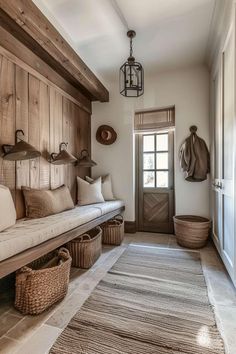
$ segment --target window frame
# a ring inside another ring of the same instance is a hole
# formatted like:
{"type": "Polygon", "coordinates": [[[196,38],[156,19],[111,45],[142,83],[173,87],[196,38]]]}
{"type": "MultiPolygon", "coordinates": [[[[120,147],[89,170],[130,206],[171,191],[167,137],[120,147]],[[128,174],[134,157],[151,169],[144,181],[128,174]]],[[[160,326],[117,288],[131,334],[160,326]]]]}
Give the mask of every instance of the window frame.
{"type": "Polygon", "coordinates": [[[158,132],[152,133],[142,134],[142,175],[143,177],[144,176],[144,172],[154,172],[154,186],[150,186],[150,187],[144,185],[144,178],[142,177],[143,183],[143,188],[147,188],[162,189],[170,188],[170,174],[171,170],[170,167],[170,150],[171,146],[170,145],[170,140],[169,133],[170,132],[167,131],[163,132],[158,132]],[[157,155],[161,153],[167,153],[168,159],[168,168],[166,169],[161,169],[157,168],[157,155]],[[157,178],[156,176],[157,172],[167,172],[168,174],[168,179],[167,177],[168,182],[167,186],[163,187],[161,187],[157,186],[157,178]],[[161,136],[159,135],[167,135],[168,143],[168,150],[157,150],[157,136],[161,136]],[[149,153],[150,155],[150,153],[154,154],[154,169],[145,169],[144,166],[144,155],[149,153]],[[146,137],[147,136],[154,136],[154,150],[152,151],[144,151],[144,137],[146,137]]]}

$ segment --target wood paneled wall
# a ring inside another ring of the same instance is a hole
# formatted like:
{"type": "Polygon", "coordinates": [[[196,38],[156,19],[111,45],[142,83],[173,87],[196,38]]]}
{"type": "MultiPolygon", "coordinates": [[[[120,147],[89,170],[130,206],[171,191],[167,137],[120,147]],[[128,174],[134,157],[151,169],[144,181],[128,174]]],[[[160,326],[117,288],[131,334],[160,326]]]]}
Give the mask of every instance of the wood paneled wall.
{"type": "Polygon", "coordinates": [[[3,160],[0,156],[0,184],[4,184],[10,188],[16,206],[18,218],[24,217],[25,213],[21,190],[22,185],[29,186],[33,188],[54,188],[64,183],[70,188],[73,199],[76,201],[76,175],[84,176],[89,173],[89,169],[82,169],[73,165],[67,165],[59,166],[53,165],[48,162],[51,152],[59,152],[59,144],[62,142],[68,142],[68,151],[77,156],[83,148],[87,148],[90,152],[91,135],[90,122],[91,116],[89,112],[82,109],[80,105],[66,93],[59,89],[53,84],[51,85],[48,79],[43,80],[41,76],[36,74],[26,67],[10,60],[9,58],[3,55],[0,50],[0,145],[0,149],[2,144],[14,144],[16,129],[22,129],[25,134],[24,139],[34,146],[42,152],[42,157],[33,160],[14,162],[3,160]]]}

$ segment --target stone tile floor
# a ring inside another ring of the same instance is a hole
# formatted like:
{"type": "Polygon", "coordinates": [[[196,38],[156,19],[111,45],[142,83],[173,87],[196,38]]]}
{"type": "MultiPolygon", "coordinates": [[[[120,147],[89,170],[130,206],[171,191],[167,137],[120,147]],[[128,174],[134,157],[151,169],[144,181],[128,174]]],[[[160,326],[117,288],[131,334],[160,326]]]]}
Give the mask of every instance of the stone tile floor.
{"type": "MultiPolygon", "coordinates": [[[[104,246],[102,255],[93,267],[86,271],[73,268],[71,274],[71,279],[68,293],[64,300],[39,316],[24,316],[14,309],[13,304],[13,299],[14,279],[8,279],[7,284],[8,289],[4,289],[4,282],[0,282],[0,353],[4,353],[11,354],[15,353],[22,354],[42,354],[47,353],[58,336],[82,305],[94,288],[103,277],[108,270],[116,261],[125,249],[129,243],[140,244],[148,246],[161,247],[165,247],[181,249],[176,242],[175,236],[171,235],[148,233],[137,233],[135,234],[127,234],[123,245],[118,247],[104,246]]],[[[214,307],[217,323],[225,342],[227,354],[236,354],[236,292],[213,245],[210,243],[201,251],[202,264],[208,289],[210,301],[214,307]]]]}

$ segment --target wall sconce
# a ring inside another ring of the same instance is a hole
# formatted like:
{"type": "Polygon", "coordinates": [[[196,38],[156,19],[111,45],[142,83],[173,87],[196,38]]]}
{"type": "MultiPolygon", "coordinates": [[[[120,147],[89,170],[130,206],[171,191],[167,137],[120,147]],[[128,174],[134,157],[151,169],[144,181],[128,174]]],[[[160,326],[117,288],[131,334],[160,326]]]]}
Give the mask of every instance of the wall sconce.
{"type": "Polygon", "coordinates": [[[97,165],[97,163],[93,161],[90,157],[89,153],[87,149],[83,149],[85,150],[82,150],[78,159],[78,166],[81,167],[92,167],[96,165],[97,165]]]}
{"type": "Polygon", "coordinates": [[[77,161],[77,158],[71,154],[66,150],[67,148],[68,143],[62,142],[59,146],[59,153],[52,153],[50,162],[53,164],[57,165],[61,165],[66,164],[73,163],[77,161]]]}
{"type": "Polygon", "coordinates": [[[23,130],[16,130],[15,135],[15,145],[10,145],[6,144],[2,145],[2,149],[4,153],[3,158],[5,160],[13,161],[24,160],[33,159],[38,157],[41,156],[41,155],[40,151],[36,150],[33,146],[21,139],[20,139],[18,135],[21,134],[24,136],[24,134],[23,130]],[[18,138],[21,141],[17,142],[18,138]]]}

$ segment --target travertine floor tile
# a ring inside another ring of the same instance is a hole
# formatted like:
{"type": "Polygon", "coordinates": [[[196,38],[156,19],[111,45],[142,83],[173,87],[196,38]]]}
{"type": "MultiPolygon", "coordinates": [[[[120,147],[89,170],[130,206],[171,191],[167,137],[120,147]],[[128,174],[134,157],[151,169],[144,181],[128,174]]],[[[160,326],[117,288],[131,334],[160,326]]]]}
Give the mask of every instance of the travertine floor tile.
{"type": "Polygon", "coordinates": [[[224,338],[226,345],[226,353],[229,354],[235,354],[236,352],[236,306],[227,306],[217,305],[216,308],[216,313],[217,321],[221,330],[223,338],[224,338]]]}
{"type": "Polygon", "coordinates": [[[19,354],[46,354],[49,350],[49,349],[53,344],[61,332],[61,330],[55,327],[50,326],[46,325],[43,325],[37,330],[31,338],[22,345],[20,347],[17,351],[16,353],[19,354]]]}
{"type": "Polygon", "coordinates": [[[147,233],[143,232],[138,232],[135,234],[126,234],[125,240],[124,242],[125,244],[134,243],[138,243],[150,245],[158,245],[164,247],[168,247],[170,235],[166,234],[147,233]]]}
{"type": "Polygon", "coordinates": [[[3,335],[0,339],[0,353],[3,354],[13,354],[19,349],[20,343],[17,341],[4,336],[3,335]]]}
{"type": "Polygon", "coordinates": [[[23,342],[29,339],[40,326],[44,323],[48,316],[45,312],[37,316],[27,316],[9,331],[8,330],[7,336],[12,339],[19,340],[17,341],[23,342]]]}
{"type": "Polygon", "coordinates": [[[0,337],[4,335],[13,327],[20,321],[22,320],[22,317],[20,316],[13,315],[9,313],[6,313],[0,317],[0,337]]]}

